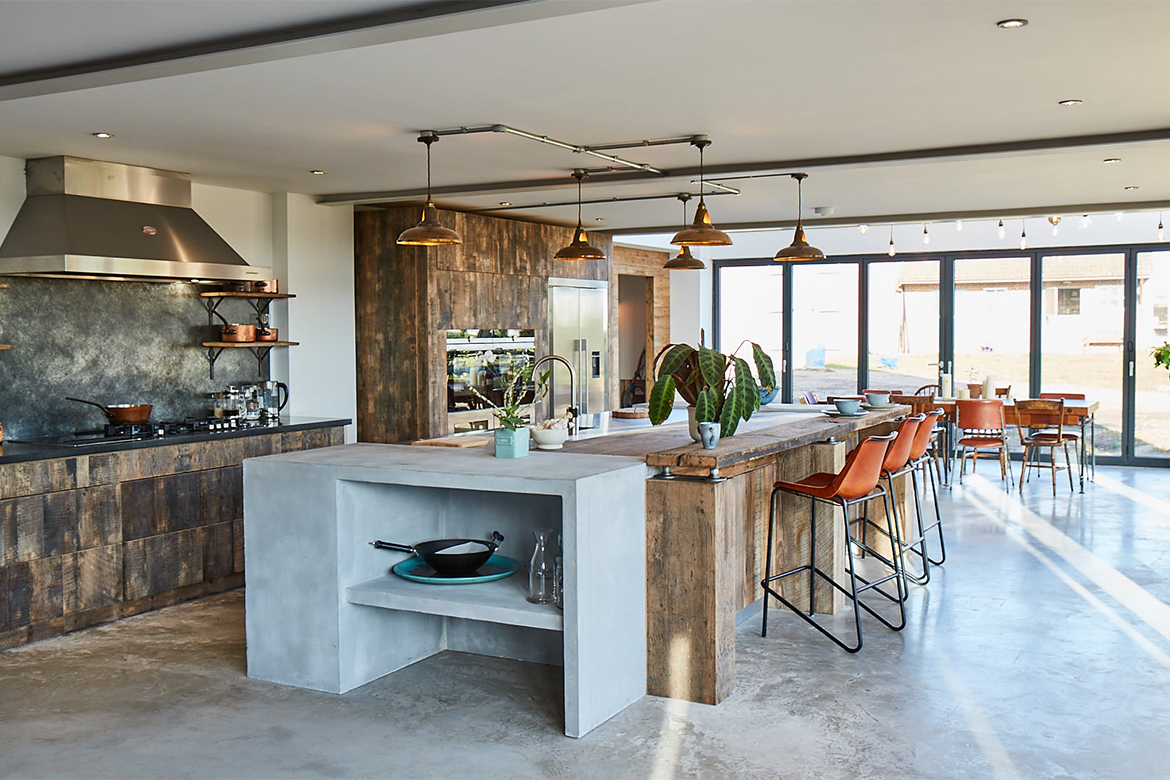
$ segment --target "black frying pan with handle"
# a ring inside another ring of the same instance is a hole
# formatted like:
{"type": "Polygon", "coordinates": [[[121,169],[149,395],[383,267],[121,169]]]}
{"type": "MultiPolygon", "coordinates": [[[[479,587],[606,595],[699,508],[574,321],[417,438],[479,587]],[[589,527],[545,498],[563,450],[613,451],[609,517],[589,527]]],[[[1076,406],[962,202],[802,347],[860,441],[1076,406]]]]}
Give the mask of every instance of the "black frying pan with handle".
{"type": "Polygon", "coordinates": [[[493,531],[491,540],[482,540],[462,538],[425,541],[412,546],[377,540],[369,543],[376,548],[415,554],[442,576],[469,576],[486,563],[499,547],[504,538],[498,531],[493,531]],[[445,552],[454,547],[461,547],[460,551],[445,552]]]}

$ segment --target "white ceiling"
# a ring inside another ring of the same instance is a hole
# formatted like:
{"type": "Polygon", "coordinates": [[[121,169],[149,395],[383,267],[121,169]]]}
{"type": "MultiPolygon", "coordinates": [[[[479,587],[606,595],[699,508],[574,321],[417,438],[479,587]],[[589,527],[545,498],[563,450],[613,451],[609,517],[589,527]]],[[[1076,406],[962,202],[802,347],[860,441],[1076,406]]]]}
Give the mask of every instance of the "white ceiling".
{"type": "MultiPolygon", "coordinates": [[[[399,13],[420,3],[178,0],[0,1],[0,156],[27,157],[68,154],[189,171],[197,181],[262,190],[323,194],[418,190],[425,185],[423,146],[415,142],[418,130],[501,123],[575,143],[595,144],[706,133],[712,138],[706,162],[774,172],[784,161],[1170,128],[1170,104],[1160,97],[1170,65],[1170,2],[943,0],[656,0],[649,2],[538,0],[412,24],[385,25],[286,47],[251,49],[12,87],[2,77],[18,70],[52,67],[383,10],[399,13]],[[1026,29],[1000,30],[994,22],[1019,15],[1032,21],[1026,29]],[[1056,105],[1066,97],[1085,101],[1072,109],[1056,105]],[[90,137],[97,129],[115,133],[107,142],[90,137]]],[[[813,218],[813,206],[832,205],[836,218],[875,221],[879,216],[1053,209],[1063,206],[1170,203],[1170,140],[1038,152],[989,154],[878,165],[807,166],[804,217],[813,218]]],[[[487,134],[445,138],[433,148],[436,187],[530,180],[560,181],[564,185],[443,194],[440,203],[465,209],[572,199],[570,170],[599,162],[515,137],[487,134]]],[[[711,198],[709,206],[717,224],[747,224],[795,217],[795,185],[788,177],[734,181],[744,194],[711,198]]],[[[683,217],[677,200],[586,206],[586,226],[623,230],[676,225],[683,217]]],[[[695,191],[688,176],[611,183],[596,175],[585,182],[585,198],[695,191]]],[[[686,144],[616,152],[665,169],[692,168],[698,154],[686,144]]],[[[531,218],[572,221],[575,208],[524,211],[531,218]]]]}

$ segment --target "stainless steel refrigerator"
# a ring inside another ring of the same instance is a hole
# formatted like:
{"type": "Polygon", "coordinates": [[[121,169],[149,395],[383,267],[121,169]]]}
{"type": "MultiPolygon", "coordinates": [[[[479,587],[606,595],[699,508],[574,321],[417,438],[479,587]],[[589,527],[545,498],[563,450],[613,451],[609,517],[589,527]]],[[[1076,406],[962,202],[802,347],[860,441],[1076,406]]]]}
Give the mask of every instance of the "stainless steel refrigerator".
{"type": "MultiPolygon", "coordinates": [[[[607,396],[608,354],[608,281],[550,278],[548,296],[550,332],[550,347],[553,353],[566,358],[573,366],[577,381],[572,405],[578,406],[580,427],[593,427],[596,421],[593,416],[610,409],[607,396]]],[[[569,376],[563,365],[554,361],[544,364],[553,370],[550,395],[554,415],[560,415],[570,404],[569,376]]]]}

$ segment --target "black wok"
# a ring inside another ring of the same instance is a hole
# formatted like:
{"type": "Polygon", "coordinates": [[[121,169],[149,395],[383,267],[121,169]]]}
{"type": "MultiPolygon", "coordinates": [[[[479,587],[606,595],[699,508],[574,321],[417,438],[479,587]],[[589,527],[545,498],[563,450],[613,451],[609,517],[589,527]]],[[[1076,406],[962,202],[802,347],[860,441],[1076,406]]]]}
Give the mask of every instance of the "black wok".
{"type": "Polygon", "coordinates": [[[491,541],[462,538],[425,541],[412,546],[378,540],[370,543],[376,548],[416,554],[439,575],[448,576],[468,576],[485,564],[499,547],[504,538],[498,531],[493,531],[491,541]],[[447,549],[464,544],[479,545],[482,549],[469,552],[445,553],[447,549]]]}

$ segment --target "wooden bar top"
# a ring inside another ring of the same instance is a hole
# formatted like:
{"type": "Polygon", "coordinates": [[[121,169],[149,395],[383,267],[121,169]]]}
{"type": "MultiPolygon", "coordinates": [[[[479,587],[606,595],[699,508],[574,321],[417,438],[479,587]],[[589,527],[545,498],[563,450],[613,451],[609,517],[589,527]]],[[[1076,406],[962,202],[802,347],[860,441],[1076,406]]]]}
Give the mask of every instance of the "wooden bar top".
{"type": "Polygon", "coordinates": [[[736,464],[834,438],[847,437],[876,424],[896,419],[910,413],[910,406],[898,405],[888,410],[874,411],[857,418],[831,418],[819,412],[758,410],[749,421],[741,423],[735,435],[721,440],[714,450],[705,450],[691,439],[685,421],[564,443],[565,452],[642,457],[649,466],[724,469],[736,464]]]}

